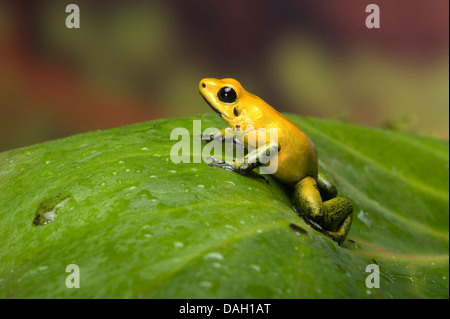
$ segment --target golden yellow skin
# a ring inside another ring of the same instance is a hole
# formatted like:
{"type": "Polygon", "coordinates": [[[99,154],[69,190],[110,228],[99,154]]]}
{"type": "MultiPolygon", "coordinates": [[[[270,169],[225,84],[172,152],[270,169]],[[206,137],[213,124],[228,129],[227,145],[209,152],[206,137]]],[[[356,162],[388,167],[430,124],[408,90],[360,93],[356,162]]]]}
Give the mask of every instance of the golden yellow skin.
{"type": "Polygon", "coordinates": [[[199,86],[200,93],[208,102],[213,107],[223,115],[222,118],[228,123],[231,128],[236,129],[237,124],[243,132],[252,129],[265,128],[268,132],[270,128],[278,128],[278,141],[280,149],[278,153],[278,167],[277,171],[274,175],[278,180],[286,184],[292,184],[302,179],[307,176],[317,178],[318,174],[318,165],[316,147],[310,139],[296,124],[273,108],[261,99],[245,90],[235,79],[216,79],[208,78],[202,80],[199,86]],[[218,89],[225,86],[232,87],[237,94],[237,98],[236,102],[228,104],[221,101],[217,98],[218,89]],[[240,112],[239,116],[234,115],[233,110],[236,106],[240,112]]]}
{"type": "MultiPolygon", "coordinates": [[[[345,240],[351,225],[352,217],[352,208],[348,200],[341,197],[335,198],[337,193],[335,187],[322,175],[318,173],[318,163],[316,147],[304,131],[289,119],[277,111],[261,99],[245,90],[238,81],[230,78],[223,79],[205,78],[200,81],[199,86],[200,93],[210,106],[228,123],[229,127],[235,130],[239,127],[240,131],[258,134],[258,129],[264,128],[267,132],[272,128],[278,128],[278,169],[273,176],[283,183],[294,186],[293,197],[294,205],[299,212],[315,224],[320,226],[320,230],[329,236],[340,244],[345,240]],[[224,94],[223,90],[229,92],[224,94]]],[[[250,171],[255,167],[244,163],[215,162],[213,166],[231,169],[241,173],[250,171]]],[[[256,145],[249,145],[249,139],[245,138],[239,142],[244,144],[247,149],[251,146],[256,149],[256,145]]],[[[223,129],[219,134],[227,134],[223,129]]],[[[240,135],[235,139],[243,139],[240,135]]]]}

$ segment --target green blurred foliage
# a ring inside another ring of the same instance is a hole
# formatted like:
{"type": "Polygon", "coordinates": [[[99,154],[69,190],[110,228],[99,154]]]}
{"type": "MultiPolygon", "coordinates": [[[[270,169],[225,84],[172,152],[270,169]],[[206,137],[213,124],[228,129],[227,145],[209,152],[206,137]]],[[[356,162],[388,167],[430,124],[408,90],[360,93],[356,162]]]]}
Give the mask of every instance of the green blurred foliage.
{"type": "Polygon", "coordinates": [[[303,112],[311,115],[337,118],[344,120],[372,125],[383,125],[389,128],[402,131],[416,131],[427,135],[443,136],[447,133],[449,110],[448,105],[449,67],[447,54],[443,54],[432,65],[418,66],[400,62],[390,57],[381,55],[376,51],[365,48],[357,48],[344,54],[337,54],[328,50],[326,45],[318,42],[307,36],[294,35],[281,39],[276,48],[272,64],[273,73],[280,84],[279,89],[293,108],[301,101],[303,112]],[[407,124],[409,125],[388,125],[393,122],[407,124]]]}

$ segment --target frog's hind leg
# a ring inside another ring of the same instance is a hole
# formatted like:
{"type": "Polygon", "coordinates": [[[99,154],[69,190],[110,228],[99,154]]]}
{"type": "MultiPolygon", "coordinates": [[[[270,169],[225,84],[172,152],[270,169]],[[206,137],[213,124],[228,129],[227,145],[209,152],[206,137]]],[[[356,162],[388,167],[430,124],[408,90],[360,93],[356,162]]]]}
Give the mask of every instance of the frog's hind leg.
{"type": "Polygon", "coordinates": [[[338,192],[337,189],[326,176],[319,172],[317,182],[322,199],[324,201],[331,199],[336,197],[338,192]]]}
{"type": "Polygon", "coordinates": [[[345,240],[350,228],[352,220],[352,213],[353,209],[351,204],[346,198],[338,197],[323,201],[322,198],[319,185],[313,177],[306,177],[295,185],[294,193],[292,199],[295,206],[299,212],[310,221],[312,221],[320,226],[322,231],[340,244],[345,240]]]}

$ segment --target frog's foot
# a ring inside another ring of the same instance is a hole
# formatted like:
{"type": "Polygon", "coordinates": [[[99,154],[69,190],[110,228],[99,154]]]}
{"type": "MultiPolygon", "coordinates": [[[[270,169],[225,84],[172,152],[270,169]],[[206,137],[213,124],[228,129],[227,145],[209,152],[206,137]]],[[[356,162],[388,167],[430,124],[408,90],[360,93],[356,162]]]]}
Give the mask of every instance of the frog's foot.
{"type": "Polygon", "coordinates": [[[323,228],[332,232],[337,231],[341,228],[347,217],[352,214],[353,208],[350,202],[346,198],[342,197],[337,197],[326,201],[322,203],[322,207],[321,211],[323,215],[321,225],[323,228]]]}
{"type": "Polygon", "coordinates": [[[224,139],[223,135],[217,134],[218,133],[214,133],[212,134],[203,134],[198,136],[202,141],[203,142],[209,142],[215,139],[219,141],[223,140],[224,139]]]}
{"type": "Polygon", "coordinates": [[[337,197],[323,202],[320,194],[318,185],[312,177],[307,177],[296,184],[293,196],[293,202],[299,212],[309,221],[314,223],[317,227],[312,226],[316,229],[327,235],[340,244],[344,241],[349,231],[351,225],[353,208],[349,201],[345,198],[341,197],[337,197]]]}
{"type": "Polygon", "coordinates": [[[351,227],[353,214],[351,213],[350,213],[336,231],[327,231],[325,232],[326,234],[340,245],[344,242],[348,234],[351,227]]]}
{"type": "Polygon", "coordinates": [[[213,156],[211,156],[207,158],[207,160],[211,160],[213,161],[209,164],[208,165],[209,167],[213,166],[234,171],[236,170],[234,163],[223,161],[217,159],[213,156]]]}
{"type": "Polygon", "coordinates": [[[262,175],[252,170],[256,167],[255,166],[248,163],[242,163],[236,162],[234,159],[232,162],[228,161],[221,161],[212,156],[207,159],[211,159],[214,161],[211,163],[207,165],[209,166],[213,166],[221,168],[230,170],[240,174],[241,175],[255,177],[260,179],[267,183],[269,183],[268,179],[262,175]]]}
{"type": "Polygon", "coordinates": [[[234,143],[237,147],[245,149],[245,145],[238,139],[234,137],[229,138],[219,134],[215,133],[216,134],[211,134],[201,135],[197,136],[203,141],[201,142],[207,143],[213,141],[229,143],[230,142],[234,143]]]}

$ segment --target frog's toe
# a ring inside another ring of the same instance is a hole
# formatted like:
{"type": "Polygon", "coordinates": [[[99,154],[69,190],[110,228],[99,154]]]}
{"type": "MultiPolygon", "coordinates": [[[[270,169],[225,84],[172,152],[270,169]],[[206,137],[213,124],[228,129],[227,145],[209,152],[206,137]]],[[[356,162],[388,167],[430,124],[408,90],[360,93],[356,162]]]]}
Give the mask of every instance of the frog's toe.
{"type": "Polygon", "coordinates": [[[204,143],[212,141],[214,138],[214,134],[208,134],[206,135],[201,135],[197,136],[203,141],[201,142],[206,142],[204,143]]]}
{"type": "Polygon", "coordinates": [[[268,184],[270,184],[269,180],[264,176],[252,170],[250,170],[246,171],[239,172],[239,171],[237,172],[243,175],[255,177],[263,181],[268,184]]]}
{"type": "Polygon", "coordinates": [[[337,231],[326,231],[326,235],[327,235],[332,239],[338,243],[340,246],[344,242],[347,237],[348,234],[351,227],[353,215],[351,212],[345,219],[338,229],[337,231]]]}
{"type": "Polygon", "coordinates": [[[224,163],[224,161],[219,160],[213,156],[209,156],[211,157],[206,158],[206,160],[212,160],[212,163],[209,164],[209,166],[214,163],[224,163]]]}
{"type": "Polygon", "coordinates": [[[270,182],[267,178],[262,175],[258,174],[258,178],[259,178],[268,184],[270,184],[270,182]]]}
{"type": "Polygon", "coordinates": [[[262,175],[254,171],[253,170],[251,166],[246,165],[242,163],[238,163],[234,159],[233,162],[220,161],[215,158],[211,156],[211,157],[207,158],[213,160],[213,162],[207,165],[211,167],[213,167],[212,166],[230,170],[235,172],[241,175],[246,176],[255,177],[263,181],[268,184],[270,183],[268,179],[262,175]]]}
{"type": "Polygon", "coordinates": [[[217,167],[234,171],[236,170],[234,166],[226,162],[222,161],[218,161],[218,160],[213,158],[213,162],[207,165],[210,167],[217,167]]]}
{"type": "Polygon", "coordinates": [[[212,167],[213,166],[228,169],[232,169],[231,165],[227,163],[224,161],[218,159],[213,156],[211,156],[206,159],[208,160],[212,160],[212,162],[207,165],[210,167],[212,167]]]}

